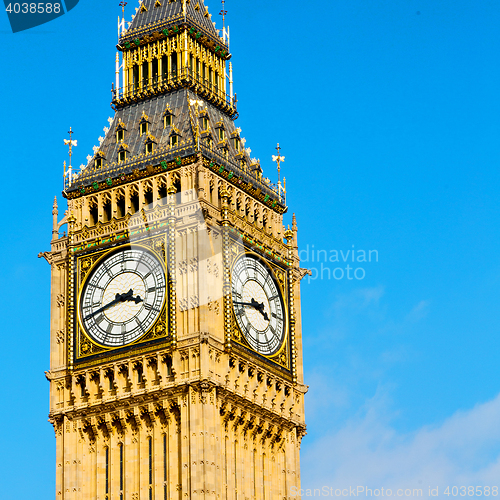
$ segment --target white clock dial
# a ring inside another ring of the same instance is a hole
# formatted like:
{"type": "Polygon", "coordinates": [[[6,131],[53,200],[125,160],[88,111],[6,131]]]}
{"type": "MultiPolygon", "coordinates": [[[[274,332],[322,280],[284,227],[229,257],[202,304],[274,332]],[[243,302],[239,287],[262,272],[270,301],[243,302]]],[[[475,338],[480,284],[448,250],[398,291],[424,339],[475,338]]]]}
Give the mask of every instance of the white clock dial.
{"type": "Polygon", "coordinates": [[[270,269],[259,259],[251,255],[244,255],[235,262],[232,273],[232,297],[234,313],[239,327],[251,347],[259,353],[267,356],[275,354],[281,348],[285,335],[285,310],[283,298],[278,285],[270,269]]]}
{"type": "Polygon", "coordinates": [[[165,272],[159,260],[149,251],[129,247],[115,252],[100,262],[84,284],[80,302],[80,319],[85,330],[92,339],[105,346],[121,346],[131,343],[147,332],[161,312],[165,298],[166,288],[165,272]]]}

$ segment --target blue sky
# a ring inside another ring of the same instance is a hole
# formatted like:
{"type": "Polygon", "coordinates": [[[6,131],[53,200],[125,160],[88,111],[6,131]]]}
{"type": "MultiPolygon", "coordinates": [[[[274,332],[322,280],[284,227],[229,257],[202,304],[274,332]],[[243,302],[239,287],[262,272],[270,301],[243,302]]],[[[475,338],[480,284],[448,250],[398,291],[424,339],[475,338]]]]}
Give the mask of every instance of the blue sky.
{"type": "MultiPolygon", "coordinates": [[[[302,287],[303,334],[306,383],[311,386],[306,399],[308,434],[303,440],[302,477],[304,487],[370,485],[375,488],[451,485],[499,485],[500,469],[500,309],[499,305],[500,269],[500,191],[499,4],[493,1],[368,0],[300,1],[226,1],[242,135],[272,181],[277,175],[271,156],[278,141],[286,158],[282,171],[287,180],[289,212],[297,212],[300,248],[309,250],[309,261],[302,266],[320,270],[321,263],[312,262],[312,250],[378,250],[378,262],[359,263],[366,275],[363,279],[304,279],[302,287]]],[[[56,194],[62,208],[62,163],[68,156],[63,141],[71,125],[78,141],[73,163],[83,163],[113,112],[109,106],[114,67],[118,7],[114,2],[83,0],[69,13],[48,24],[13,35],[6,14],[0,14],[2,121],[4,236],[1,241],[0,311],[4,319],[1,373],[4,404],[1,419],[2,479],[3,499],[52,498],[54,490],[54,443],[52,427],[47,423],[48,385],[42,373],[49,368],[49,266],[35,255],[49,248],[52,200],[56,194]]],[[[215,20],[221,4],[206,0],[215,20]]],[[[348,263],[323,262],[331,271],[348,263]]],[[[128,3],[127,18],[132,14],[135,2],[128,3]]]]}

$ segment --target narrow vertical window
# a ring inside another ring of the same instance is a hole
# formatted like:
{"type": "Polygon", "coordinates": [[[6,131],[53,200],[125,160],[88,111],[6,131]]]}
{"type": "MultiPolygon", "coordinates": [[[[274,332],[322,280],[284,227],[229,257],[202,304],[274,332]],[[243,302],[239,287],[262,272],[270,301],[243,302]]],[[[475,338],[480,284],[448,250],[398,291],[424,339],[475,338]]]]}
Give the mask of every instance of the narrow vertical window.
{"type": "Polygon", "coordinates": [[[158,59],[153,59],[152,62],[152,83],[155,88],[156,88],[158,80],[158,59]]]}
{"type": "Polygon", "coordinates": [[[138,65],[134,65],[133,68],[133,86],[134,90],[137,90],[139,86],[139,67],[138,65]]]}
{"type": "Polygon", "coordinates": [[[109,448],[106,448],[105,451],[105,495],[106,493],[105,499],[108,500],[109,488],[109,448]]]}
{"type": "Polygon", "coordinates": [[[119,448],[120,450],[120,473],[119,480],[120,496],[120,500],[123,500],[123,496],[124,472],[124,450],[123,443],[121,443],[119,448]]]}
{"type": "Polygon", "coordinates": [[[139,197],[137,193],[136,193],[130,197],[131,207],[131,213],[136,213],[139,209],[139,197]]]}
{"type": "Polygon", "coordinates": [[[147,88],[149,84],[149,62],[147,61],[145,61],[142,65],[143,88],[147,88]]]}
{"type": "Polygon", "coordinates": [[[104,222],[110,221],[112,217],[111,202],[111,200],[107,200],[103,205],[103,208],[104,222]]]}
{"type": "Polygon", "coordinates": [[[153,450],[152,437],[148,437],[149,458],[149,500],[153,500],[153,450]]]}
{"type": "Polygon", "coordinates": [[[123,217],[125,214],[125,199],[126,198],[122,197],[117,200],[117,205],[118,217],[123,217]]]}
{"type": "Polygon", "coordinates": [[[167,483],[166,485],[167,479],[167,433],[163,434],[163,469],[164,491],[164,500],[168,500],[167,497],[167,483]]]}
{"type": "Polygon", "coordinates": [[[173,52],[171,56],[171,71],[172,77],[176,78],[177,74],[177,53],[175,52],[173,52]]]}
{"type": "Polygon", "coordinates": [[[162,58],[162,78],[163,82],[168,81],[168,56],[164,55],[162,58]]]}

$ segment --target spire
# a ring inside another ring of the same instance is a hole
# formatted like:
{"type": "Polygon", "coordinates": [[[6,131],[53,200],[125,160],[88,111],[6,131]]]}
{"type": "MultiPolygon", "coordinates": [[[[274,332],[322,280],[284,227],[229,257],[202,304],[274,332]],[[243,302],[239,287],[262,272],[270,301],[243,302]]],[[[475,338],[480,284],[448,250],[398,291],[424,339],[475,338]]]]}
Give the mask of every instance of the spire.
{"type": "Polygon", "coordinates": [[[156,32],[160,32],[166,27],[178,23],[185,23],[196,26],[202,31],[204,35],[209,35],[214,38],[218,39],[219,35],[212,21],[212,17],[202,0],[192,0],[188,2],[185,0],[142,0],[136,10],[129,27],[121,36],[120,43],[124,43],[130,40],[136,39],[156,32]]]}
{"type": "Polygon", "coordinates": [[[297,224],[296,217],[295,213],[293,213],[292,220],[293,244],[294,253],[297,257],[298,255],[298,244],[297,237],[298,229],[297,224]]]}
{"type": "Polygon", "coordinates": [[[55,195],[54,199],[52,215],[53,215],[53,221],[52,238],[53,240],[58,238],[58,211],[57,198],[55,195]]]}

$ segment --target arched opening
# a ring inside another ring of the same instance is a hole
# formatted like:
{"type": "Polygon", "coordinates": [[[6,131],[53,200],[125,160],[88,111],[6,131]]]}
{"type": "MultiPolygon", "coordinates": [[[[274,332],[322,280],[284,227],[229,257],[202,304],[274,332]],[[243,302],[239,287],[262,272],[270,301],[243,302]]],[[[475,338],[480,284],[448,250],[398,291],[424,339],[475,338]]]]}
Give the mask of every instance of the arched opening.
{"type": "Polygon", "coordinates": [[[150,191],[146,191],[144,197],[145,195],[145,202],[148,207],[148,208],[152,208],[153,200],[153,194],[152,190],[148,190],[150,191]]]}
{"type": "Polygon", "coordinates": [[[117,199],[117,216],[121,218],[121,217],[125,216],[126,213],[125,208],[125,197],[123,196],[117,199]]]}
{"type": "Polygon", "coordinates": [[[139,209],[139,195],[136,193],[130,197],[131,207],[131,212],[132,214],[137,212],[139,209]]]}
{"type": "Polygon", "coordinates": [[[168,81],[168,56],[164,55],[162,58],[162,65],[161,63],[162,71],[162,81],[164,82],[168,81]]]}
{"type": "Polygon", "coordinates": [[[138,65],[134,65],[132,69],[132,82],[133,88],[134,90],[138,90],[139,86],[139,67],[138,65]]]}
{"type": "Polygon", "coordinates": [[[152,80],[152,84],[154,88],[156,88],[158,83],[158,61],[157,59],[153,59],[152,62],[152,76],[151,74],[152,80]]]}
{"type": "Polygon", "coordinates": [[[166,205],[168,203],[167,196],[167,189],[165,185],[164,185],[159,188],[159,194],[160,202],[162,205],[166,205]]]}
{"type": "Polygon", "coordinates": [[[149,63],[150,62],[146,61],[142,63],[142,88],[147,88],[149,84],[149,63]]]}
{"type": "Polygon", "coordinates": [[[90,221],[89,221],[91,225],[95,225],[98,221],[98,209],[97,204],[92,204],[89,209],[90,221]]]}
{"type": "Polygon", "coordinates": [[[176,78],[177,76],[177,72],[178,68],[177,67],[177,53],[175,52],[174,51],[171,55],[171,74],[173,78],[176,78]]]}
{"type": "Polygon", "coordinates": [[[103,206],[103,210],[104,222],[110,221],[112,217],[111,201],[112,200],[108,199],[104,202],[103,206]]]}
{"type": "Polygon", "coordinates": [[[176,177],[177,178],[174,178],[173,186],[175,187],[176,191],[176,193],[179,193],[181,190],[181,184],[180,179],[176,177]]]}

